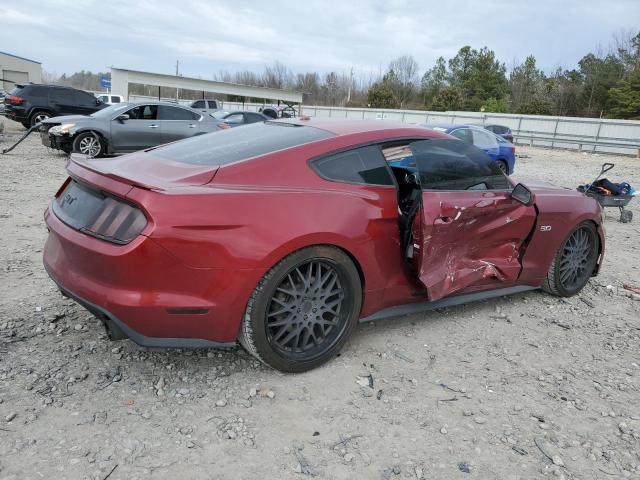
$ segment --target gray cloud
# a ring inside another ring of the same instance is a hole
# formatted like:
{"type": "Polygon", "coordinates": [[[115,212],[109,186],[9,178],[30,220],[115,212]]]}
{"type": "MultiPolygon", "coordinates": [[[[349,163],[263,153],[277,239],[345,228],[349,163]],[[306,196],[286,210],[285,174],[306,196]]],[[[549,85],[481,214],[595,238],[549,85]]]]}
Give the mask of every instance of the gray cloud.
{"type": "Polygon", "coordinates": [[[104,71],[109,65],[166,73],[173,72],[176,59],[180,59],[182,74],[208,78],[221,69],[260,69],[278,59],[294,70],[345,71],[352,67],[361,74],[376,73],[395,57],[404,54],[412,54],[423,71],[432,66],[437,56],[451,57],[462,45],[489,46],[508,65],[533,53],[543,68],[549,71],[559,65],[573,67],[581,57],[601,44],[606,48],[614,31],[639,27],[640,4],[637,0],[601,1],[557,1],[517,2],[504,0],[443,2],[410,0],[344,1],[307,0],[303,2],[279,0],[214,1],[198,0],[128,2],[119,0],[109,2],[54,0],[46,1],[24,0],[0,3],[0,50],[42,61],[45,70],[61,73],[82,70],[104,71]]]}

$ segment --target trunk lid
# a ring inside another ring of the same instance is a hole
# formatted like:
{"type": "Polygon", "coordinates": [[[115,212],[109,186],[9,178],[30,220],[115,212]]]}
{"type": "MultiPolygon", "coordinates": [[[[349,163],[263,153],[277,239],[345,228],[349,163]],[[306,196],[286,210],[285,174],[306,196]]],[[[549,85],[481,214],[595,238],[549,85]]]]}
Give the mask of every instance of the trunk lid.
{"type": "Polygon", "coordinates": [[[114,158],[100,159],[88,159],[85,155],[73,154],[70,161],[69,170],[72,175],[87,176],[82,174],[81,169],[128,185],[150,190],[162,191],[180,187],[204,185],[210,182],[218,171],[218,166],[212,165],[199,165],[183,163],[155,156],[152,150],[148,152],[142,151],[114,158]]]}

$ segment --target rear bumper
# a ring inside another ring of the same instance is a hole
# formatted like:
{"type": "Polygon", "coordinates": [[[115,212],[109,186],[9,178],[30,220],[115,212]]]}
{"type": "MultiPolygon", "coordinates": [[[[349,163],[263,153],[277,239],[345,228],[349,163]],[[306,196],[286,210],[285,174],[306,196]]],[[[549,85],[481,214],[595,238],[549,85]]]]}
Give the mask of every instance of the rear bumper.
{"type": "Polygon", "coordinates": [[[237,342],[218,342],[204,339],[186,338],[152,337],[144,335],[128,326],[128,325],[103,308],[88,301],[75,294],[60,284],[49,270],[45,262],[45,269],[51,278],[57,285],[63,295],[74,300],[103,322],[111,339],[116,340],[127,338],[133,341],[140,346],[166,348],[170,347],[179,348],[229,348],[235,346],[237,342]]]}
{"type": "Polygon", "coordinates": [[[28,112],[22,107],[18,107],[10,105],[5,105],[3,115],[10,119],[14,121],[20,122],[24,122],[28,120],[28,112]]]}
{"type": "Polygon", "coordinates": [[[61,290],[110,325],[114,325],[125,335],[140,345],[167,347],[186,347],[229,346],[234,345],[248,297],[261,273],[251,269],[229,271],[219,268],[190,268],[154,241],[144,236],[140,236],[127,245],[116,245],[84,234],[66,226],[49,208],[44,217],[50,232],[44,248],[43,260],[46,271],[61,290]]]}

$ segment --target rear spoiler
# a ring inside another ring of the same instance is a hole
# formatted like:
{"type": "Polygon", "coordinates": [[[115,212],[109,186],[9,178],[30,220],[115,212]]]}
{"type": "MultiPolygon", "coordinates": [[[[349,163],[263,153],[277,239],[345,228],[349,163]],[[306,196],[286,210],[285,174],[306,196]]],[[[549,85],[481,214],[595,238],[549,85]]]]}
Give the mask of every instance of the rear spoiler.
{"type": "Polygon", "coordinates": [[[70,164],[67,169],[72,173],[70,169],[74,168],[70,165],[73,164],[84,169],[129,185],[147,190],[164,191],[164,189],[159,187],[150,185],[117,175],[108,171],[97,168],[88,162],[87,156],[79,153],[71,153],[69,161],[70,164]]]}

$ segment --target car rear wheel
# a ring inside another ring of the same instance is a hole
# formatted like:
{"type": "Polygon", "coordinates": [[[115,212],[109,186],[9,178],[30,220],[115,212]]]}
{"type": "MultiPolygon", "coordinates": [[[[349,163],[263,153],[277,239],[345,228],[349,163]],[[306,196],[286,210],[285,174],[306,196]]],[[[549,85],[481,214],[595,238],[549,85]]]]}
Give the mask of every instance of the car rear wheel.
{"type": "Polygon", "coordinates": [[[508,167],[507,163],[503,160],[497,160],[497,164],[501,171],[506,175],[508,175],[508,167]]]}
{"type": "Polygon", "coordinates": [[[286,257],[267,272],[253,292],[248,302],[239,335],[239,340],[246,350],[267,365],[285,372],[303,372],[321,365],[337,354],[355,328],[359,317],[362,298],[362,289],[359,274],[351,259],[339,249],[326,246],[317,246],[300,250],[286,257]]]}
{"type": "Polygon", "coordinates": [[[565,240],[554,257],[543,286],[544,290],[555,295],[566,297],[577,294],[585,285],[592,275],[596,265],[599,248],[599,240],[595,226],[589,222],[585,222],[576,227],[565,240]]]}
{"type": "Polygon", "coordinates": [[[85,132],[76,136],[73,142],[72,151],[86,155],[90,158],[98,157],[103,154],[104,147],[102,142],[100,136],[91,132],[85,132]]]}
{"type": "Polygon", "coordinates": [[[36,111],[31,115],[30,122],[30,127],[32,127],[37,124],[41,122],[50,118],[51,116],[48,112],[44,111],[36,111]]]}

